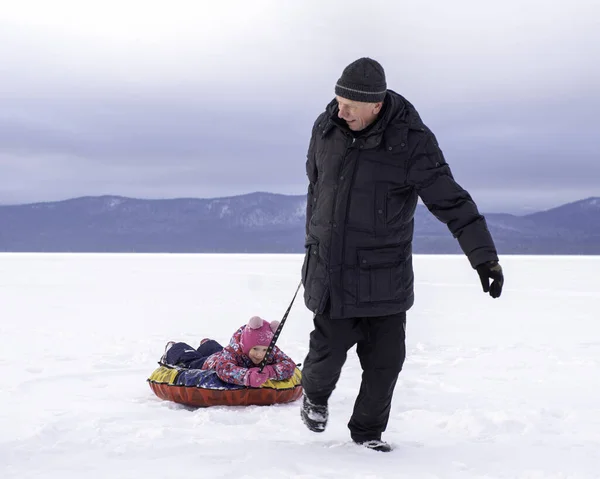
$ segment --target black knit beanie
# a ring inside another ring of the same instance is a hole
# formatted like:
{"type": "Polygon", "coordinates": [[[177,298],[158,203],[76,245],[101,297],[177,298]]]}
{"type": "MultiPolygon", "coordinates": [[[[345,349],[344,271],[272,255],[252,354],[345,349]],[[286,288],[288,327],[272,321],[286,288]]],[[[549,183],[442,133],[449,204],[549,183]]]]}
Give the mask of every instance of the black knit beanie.
{"type": "Polygon", "coordinates": [[[364,57],[353,62],[345,68],[335,87],[335,94],[346,99],[355,101],[375,103],[383,101],[386,95],[387,87],[384,69],[377,61],[364,57]]]}

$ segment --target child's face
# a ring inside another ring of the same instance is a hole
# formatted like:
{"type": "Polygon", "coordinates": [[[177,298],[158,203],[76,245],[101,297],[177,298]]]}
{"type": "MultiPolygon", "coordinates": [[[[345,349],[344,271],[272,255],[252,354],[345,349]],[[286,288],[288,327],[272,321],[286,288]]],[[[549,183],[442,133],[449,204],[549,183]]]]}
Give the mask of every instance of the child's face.
{"type": "Polygon", "coordinates": [[[268,348],[264,346],[256,346],[252,348],[251,348],[248,354],[248,355],[254,364],[259,364],[263,359],[265,355],[268,348]]]}

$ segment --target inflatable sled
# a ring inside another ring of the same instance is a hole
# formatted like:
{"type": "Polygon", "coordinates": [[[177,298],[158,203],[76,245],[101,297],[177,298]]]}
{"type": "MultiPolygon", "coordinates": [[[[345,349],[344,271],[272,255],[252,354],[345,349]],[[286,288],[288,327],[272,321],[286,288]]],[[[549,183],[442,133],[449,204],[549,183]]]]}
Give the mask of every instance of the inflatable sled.
{"type": "Polygon", "coordinates": [[[219,378],[214,370],[187,369],[176,367],[170,367],[162,365],[154,371],[147,380],[152,390],[159,398],[194,407],[206,407],[219,405],[236,406],[261,405],[268,405],[293,402],[302,395],[301,376],[300,370],[296,368],[293,375],[290,379],[282,381],[269,380],[259,388],[247,387],[224,382],[219,378]]]}

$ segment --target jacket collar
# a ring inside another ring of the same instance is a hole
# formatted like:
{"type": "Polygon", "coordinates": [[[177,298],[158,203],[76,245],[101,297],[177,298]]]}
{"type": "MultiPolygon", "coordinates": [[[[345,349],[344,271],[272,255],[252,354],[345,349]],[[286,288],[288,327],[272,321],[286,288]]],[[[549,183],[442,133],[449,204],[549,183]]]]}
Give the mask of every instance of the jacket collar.
{"type": "MultiPolygon", "coordinates": [[[[400,95],[392,90],[388,90],[384,101],[385,105],[380,117],[376,121],[375,125],[363,136],[358,136],[356,142],[364,148],[373,148],[379,145],[383,140],[384,133],[387,138],[390,133],[397,138],[407,139],[408,129],[416,129],[423,130],[424,126],[417,111],[410,102],[400,95]]],[[[347,127],[343,121],[337,117],[339,110],[337,102],[335,98],[326,106],[326,112],[325,121],[321,128],[321,137],[327,136],[333,128],[339,128],[345,135],[354,135],[347,127]]]]}

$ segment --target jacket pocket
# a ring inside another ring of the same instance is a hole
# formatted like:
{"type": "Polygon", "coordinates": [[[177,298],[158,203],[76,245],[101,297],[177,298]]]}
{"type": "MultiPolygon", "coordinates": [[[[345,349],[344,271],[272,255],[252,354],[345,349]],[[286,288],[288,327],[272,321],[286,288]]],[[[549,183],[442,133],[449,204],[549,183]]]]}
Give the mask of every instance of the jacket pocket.
{"type": "Polygon", "coordinates": [[[310,272],[314,271],[317,262],[318,256],[318,251],[319,241],[315,238],[311,236],[308,236],[305,241],[305,255],[301,273],[302,275],[302,284],[306,289],[306,284],[310,272]]]}
{"type": "Polygon", "coordinates": [[[358,250],[358,303],[390,302],[402,300],[404,291],[404,275],[405,263],[404,246],[393,246],[383,248],[358,250]]]}
{"type": "Polygon", "coordinates": [[[392,189],[386,194],[386,225],[391,228],[398,227],[402,227],[412,219],[414,209],[418,200],[416,195],[411,187],[401,187],[392,189]]]}

